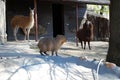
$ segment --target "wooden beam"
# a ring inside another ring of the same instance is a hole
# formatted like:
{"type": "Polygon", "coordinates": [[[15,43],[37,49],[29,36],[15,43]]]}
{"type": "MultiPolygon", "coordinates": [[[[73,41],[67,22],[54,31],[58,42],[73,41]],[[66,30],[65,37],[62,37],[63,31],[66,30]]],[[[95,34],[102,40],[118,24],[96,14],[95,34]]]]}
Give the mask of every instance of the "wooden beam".
{"type": "MultiPolygon", "coordinates": [[[[74,4],[76,5],[76,33],[78,30],[78,3],[74,4]]],[[[78,40],[76,36],[76,46],[78,46],[78,40]]]]}
{"type": "Polygon", "coordinates": [[[35,28],[35,41],[39,40],[38,39],[38,27],[37,14],[37,2],[38,1],[34,0],[34,14],[35,12],[34,16],[35,28]]]}

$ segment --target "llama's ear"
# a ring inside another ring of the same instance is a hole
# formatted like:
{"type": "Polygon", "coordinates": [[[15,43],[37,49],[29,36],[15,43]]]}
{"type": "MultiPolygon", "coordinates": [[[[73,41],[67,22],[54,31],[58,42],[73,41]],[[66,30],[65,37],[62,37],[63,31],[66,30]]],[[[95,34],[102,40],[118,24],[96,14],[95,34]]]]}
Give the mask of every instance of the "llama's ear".
{"type": "Polygon", "coordinates": [[[35,8],[31,9],[29,6],[29,10],[35,10],[35,8]]]}
{"type": "Polygon", "coordinates": [[[29,6],[29,10],[33,10],[30,8],[29,6]]]}

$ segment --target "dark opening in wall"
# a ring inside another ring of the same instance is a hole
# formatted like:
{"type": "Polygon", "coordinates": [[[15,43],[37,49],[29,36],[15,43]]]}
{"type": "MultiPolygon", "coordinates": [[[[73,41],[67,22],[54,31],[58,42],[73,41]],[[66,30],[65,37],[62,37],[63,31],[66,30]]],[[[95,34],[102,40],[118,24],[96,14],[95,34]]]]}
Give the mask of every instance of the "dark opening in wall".
{"type": "Polygon", "coordinates": [[[64,35],[64,5],[60,4],[52,4],[53,16],[53,36],[56,37],[56,35],[60,34],[64,35]]]}

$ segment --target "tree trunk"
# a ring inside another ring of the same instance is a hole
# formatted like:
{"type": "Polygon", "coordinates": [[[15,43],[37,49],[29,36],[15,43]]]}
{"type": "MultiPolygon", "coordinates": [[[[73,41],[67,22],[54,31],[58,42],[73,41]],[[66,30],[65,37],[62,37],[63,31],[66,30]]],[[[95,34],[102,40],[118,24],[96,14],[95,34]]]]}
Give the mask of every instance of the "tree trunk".
{"type": "Polygon", "coordinates": [[[119,67],[120,65],[120,0],[111,0],[110,11],[110,39],[108,52],[106,60],[110,62],[116,63],[119,67]]]}

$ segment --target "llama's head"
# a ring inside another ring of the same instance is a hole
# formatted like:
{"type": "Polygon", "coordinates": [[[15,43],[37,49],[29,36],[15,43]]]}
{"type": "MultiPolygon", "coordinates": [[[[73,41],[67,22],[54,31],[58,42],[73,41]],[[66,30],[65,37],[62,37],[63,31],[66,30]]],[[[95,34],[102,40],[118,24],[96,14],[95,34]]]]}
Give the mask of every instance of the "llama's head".
{"type": "Polygon", "coordinates": [[[34,9],[29,8],[30,10],[30,15],[34,15],[34,9]]]}
{"type": "Polygon", "coordinates": [[[93,26],[91,22],[92,21],[86,20],[83,27],[85,30],[91,30],[89,29],[93,28],[93,26]]]}

